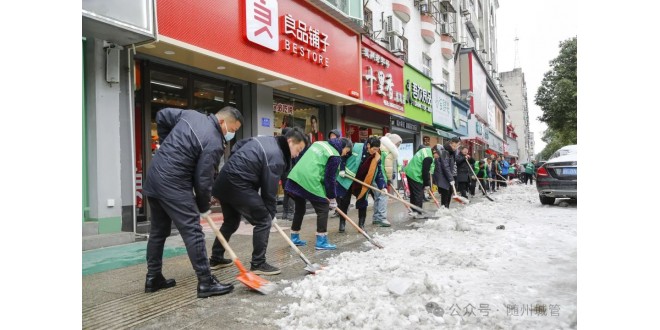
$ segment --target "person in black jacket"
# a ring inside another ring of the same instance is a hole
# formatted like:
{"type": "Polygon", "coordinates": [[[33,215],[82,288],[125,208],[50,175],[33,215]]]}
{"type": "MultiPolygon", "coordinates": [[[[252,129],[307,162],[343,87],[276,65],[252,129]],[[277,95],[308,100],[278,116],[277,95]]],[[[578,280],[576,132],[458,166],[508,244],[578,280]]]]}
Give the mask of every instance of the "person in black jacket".
{"type": "Polygon", "coordinates": [[[458,185],[457,189],[459,194],[467,199],[469,189],[471,172],[469,167],[470,165],[469,161],[470,157],[468,154],[468,147],[461,147],[460,152],[456,155],[457,175],[457,179],[458,185]]]}
{"type": "Polygon", "coordinates": [[[151,212],[151,224],[146,254],[148,271],[146,277],[145,292],[152,292],[177,285],[174,279],[165,279],[162,273],[162,259],[165,240],[171,233],[171,224],[174,223],[184,241],[193,268],[198,278],[197,297],[206,297],[228,293],[233,290],[233,284],[222,284],[212,275],[206,253],[205,238],[200,222],[200,216],[210,215],[211,188],[213,184],[213,177],[218,166],[226,144],[232,139],[235,133],[242,126],[242,114],[234,107],[225,107],[213,115],[205,115],[197,111],[171,108],[161,109],[156,116],[157,130],[161,147],[156,151],[146,175],[142,193],[147,196],[151,212]]]}
{"type": "Polygon", "coordinates": [[[435,165],[433,176],[433,181],[438,187],[441,198],[440,204],[449,209],[452,194],[451,187],[454,183],[452,173],[449,167],[448,153],[441,144],[437,144],[433,149],[435,165]]]}
{"type": "MultiPolygon", "coordinates": [[[[220,201],[224,218],[220,231],[225,239],[229,241],[232,234],[239,228],[241,216],[245,217],[254,227],[253,232],[253,249],[251,265],[251,271],[256,274],[269,275],[279,274],[281,270],[266,262],[266,253],[272,221],[276,214],[276,198],[279,182],[284,174],[288,172],[291,167],[291,159],[296,157],[309,143],[303,131],[297,127],[291,129],[283,136],[266,136],[249,138],[237,142],[233,149],[228,161],[220,172],[213,186],[212,195],[220,201]]],[[[232,264],[232,260],[223,258],[225,250],[216,237],[213,245],[210,263],[214,269],[228,266],[232,264]]]]}

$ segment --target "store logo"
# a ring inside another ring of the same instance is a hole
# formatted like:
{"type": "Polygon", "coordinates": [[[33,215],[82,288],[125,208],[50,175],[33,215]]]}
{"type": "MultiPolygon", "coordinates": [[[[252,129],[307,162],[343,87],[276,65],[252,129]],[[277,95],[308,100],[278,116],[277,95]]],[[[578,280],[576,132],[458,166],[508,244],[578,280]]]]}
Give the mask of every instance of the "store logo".
{"type": "Polygon", "coordinates": [[[407,96],[406,103],[410,104],[413,106],[421,109],[428,112],[432,112],[432,91],[423,88],[416,83],[407,80],[406,85],[406,89],[408,92],[407,96]]]}
{"type": "Polygon", "coordinates": [[[278,4],[277,0],[246,0],[246,27],[247,39],[252,42],[258,44],[274,51],[279,50],[279,43],[278,8],[278,4]]]}
{"type": "Polygon", "coordinates": [[[286,39],[282,42],[282,51],[288,52],[292,55],[304,58],[322,67],[328,67],[330,60],[325,54],[329,45],[328,35],[325,33],[301,20],[295,20],[291,14],[286,14],[281,17],[282,21],[282,34],[294,41],[286,39]]]}

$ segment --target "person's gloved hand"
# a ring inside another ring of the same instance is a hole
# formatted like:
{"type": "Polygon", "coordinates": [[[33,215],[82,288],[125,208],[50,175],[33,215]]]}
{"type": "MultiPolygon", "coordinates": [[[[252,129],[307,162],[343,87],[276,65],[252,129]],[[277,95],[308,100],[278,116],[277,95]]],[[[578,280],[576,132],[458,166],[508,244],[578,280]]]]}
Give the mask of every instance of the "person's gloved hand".
{"type": "Polygon", "coordinates": [[[200,215],[202,218],[206,218],[206,217],[210,216],[211,212],[211,209],[209,209],[209,210],[203,213],[200,213],[200,215]]]}
{"type": "Polygon", "coordinates": [[[388,192],[387,188],[382,188],[381,191],[382,193],[387,194],[388,192]]]}
{"type": "Polygon", "coordinates": [[[430,194],[430,186],[425,186],[424,189],[424,193],[426,194],[430,194]]]}
{"type": "Polygon", "coordinates": [[[340,177],[345,177],[346,176],[345,171],[340,171],[339,174],[340,177]]]}
{"type": "Polygon", "coordinates": [[[454,181],[450,181],[450,185],[454,186],[455,182],[454,181]]]}
{"type": "Polygon", "coordinates": [[[329,200],[329,208],[330,210],[334,210],[338,206],[335,198],[329,200]]]}

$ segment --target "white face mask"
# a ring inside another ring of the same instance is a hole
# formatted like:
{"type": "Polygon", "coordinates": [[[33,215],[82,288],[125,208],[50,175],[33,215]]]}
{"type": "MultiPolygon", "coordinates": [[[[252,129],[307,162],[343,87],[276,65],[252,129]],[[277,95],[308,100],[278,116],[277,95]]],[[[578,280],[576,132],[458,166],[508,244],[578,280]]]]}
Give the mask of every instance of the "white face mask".
{"type": "Polygon", "coordinates": [[[235,132],[230,132],[227,127],[226,122],[225,120],[224,125],[225,123],[226,134],[224,135],[226,140],[229,141],[233,139],[235,135],[235,132]]]}

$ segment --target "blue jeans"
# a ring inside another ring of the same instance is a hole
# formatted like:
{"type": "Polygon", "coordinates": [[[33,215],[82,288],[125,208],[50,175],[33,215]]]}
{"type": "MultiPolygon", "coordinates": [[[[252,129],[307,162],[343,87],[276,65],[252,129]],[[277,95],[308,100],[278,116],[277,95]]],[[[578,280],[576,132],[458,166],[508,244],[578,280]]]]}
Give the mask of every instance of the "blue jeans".
{"type": "Polygon", "coordinates": [[[387,219],[387,204],[388,196],[381,192],[377,190],[373,190],[374,196],[373,216],[372,221],[383,221],[387,219]]]}

